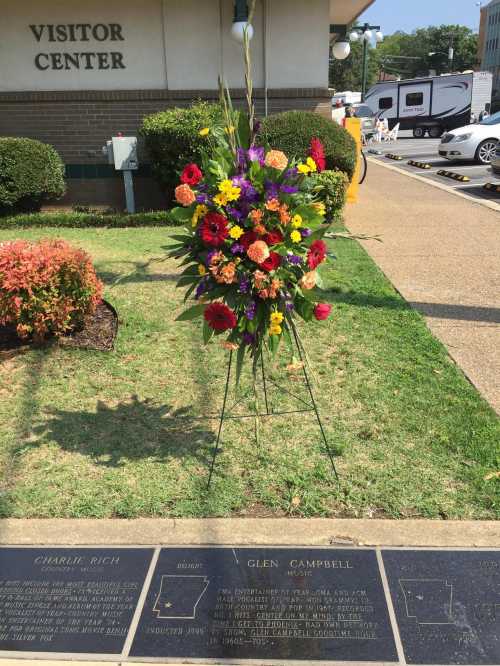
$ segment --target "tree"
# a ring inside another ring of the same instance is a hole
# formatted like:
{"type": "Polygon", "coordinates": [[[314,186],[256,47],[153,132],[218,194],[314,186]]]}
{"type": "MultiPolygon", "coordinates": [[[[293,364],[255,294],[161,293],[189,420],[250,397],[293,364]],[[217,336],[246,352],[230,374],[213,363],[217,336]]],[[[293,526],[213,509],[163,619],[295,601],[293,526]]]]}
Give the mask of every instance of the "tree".
{"type": "MultiPolygon", "coordinates": [[[[449,72],[448,49],[451,44],[454,50],[452,71],[461,71],[477,68],[478,35],[466,26],[454,25],[442,25],[418,29],[410,33],[399,31],[387,37],[375,48],[369,48],[367,82],[369,86],[376,82],[381,71],[396,75],[402,78],[413,78],[419,76],[427,76],[432,69],[438,74],[449,72]],[[435,56],[428,56],[432,51],[435,56]]],[[[330,86],[338,90],[361,90],[363,42],[351,43],[351,54],[344,62],[332,59],[330,63],[330,86]]]]}

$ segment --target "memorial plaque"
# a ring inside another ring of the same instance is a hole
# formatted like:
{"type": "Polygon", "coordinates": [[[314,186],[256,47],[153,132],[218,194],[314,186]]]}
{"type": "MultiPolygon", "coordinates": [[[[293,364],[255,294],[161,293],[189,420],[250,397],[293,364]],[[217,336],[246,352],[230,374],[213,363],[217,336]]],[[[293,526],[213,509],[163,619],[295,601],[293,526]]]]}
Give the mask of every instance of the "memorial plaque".
{"type": "Polygon", "coordinates": [[[278,548],[169,548],[161,551],[130,654],[134,657],[193,659],[263,659],[319,661],[398,661],[375,552],[371,550],[278,548]]]}
{"type": "Polygon", "coordinates": [[[153,554],[153,549],[63,548],[0,548],[0,651],[12,651],[120,654],[122,650],[153,554]]]}
{"type": "Polygon", "coordinates": [[[385,550],[383,557],[407,664],[481,664],[500,665],[500,551],[437,551],[385,550]]]}

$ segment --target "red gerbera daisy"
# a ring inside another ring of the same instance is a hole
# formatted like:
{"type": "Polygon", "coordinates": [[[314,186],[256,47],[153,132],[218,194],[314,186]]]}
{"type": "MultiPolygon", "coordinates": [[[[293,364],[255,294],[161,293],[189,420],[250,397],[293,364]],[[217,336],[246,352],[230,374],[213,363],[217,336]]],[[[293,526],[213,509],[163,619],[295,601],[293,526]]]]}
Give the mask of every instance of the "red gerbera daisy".
{"type": "Polygon", "coordinates": [[[197,185],[202,179],[203,175],[201,171],[197,165],[193,163],[186,165],[183,171],[180,178],[181,182],[188,185],[193,186],[197,185]]]}
{"type": "Polygon", "coordinates": [[[264,271],[270,272],[277,269],[281,264],[281,256],[275,252],[271,252],[269,257],[263,262],[259,265],[264,271]]]}
{"type": "Polygon", "coordinates": [[[237,323],[237,318],[233,310],[223,303],[212,303],[205,308],[204,313],[204,317],[210,327],[217,331],[225,331],[236,327],[237,323]]]}
{"type": "Polygon", "coordinates": [[[325,156],[324,147],[321,141],[317,138],[312,138],[310,144],[310,149],[309,154],[316,164],[318,172],[324,171],[326,168],[326,163],[325,156]]]}
{"type": "Polygon", "coordinates": [[[281,243],[283,240],[283,236],[281,232],[279,231],[271,231],[264,236],[264,240],[268,246],[272,246],[281,243]]]}
{"type": "Polygon", "coordinates": [[[228,237],[227,220],[222,214],[211,212],[204,217],[201,229],[201,237],[205,244],[215,247],[218,247],[222,245],[225,239],[228,237]]]}
{"type": "Polygon", "coordinates": [[[315,240],[311,245],[308,252],[307,258],[307,262],[310,269],[313,270],[319,266],[326,258],[327,248],[326,244],[321,240],[315,240]]]}

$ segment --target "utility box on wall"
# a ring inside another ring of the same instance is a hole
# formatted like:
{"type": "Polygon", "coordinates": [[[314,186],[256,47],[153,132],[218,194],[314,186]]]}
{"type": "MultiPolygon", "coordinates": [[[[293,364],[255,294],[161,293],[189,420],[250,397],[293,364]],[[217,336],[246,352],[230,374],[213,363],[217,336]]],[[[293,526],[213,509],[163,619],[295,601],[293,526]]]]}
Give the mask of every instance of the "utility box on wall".
{"type": "Polygon", "coordinates": [[[137,137],[120,137],[112,137],[112,146],[113,162],[116,170],[127,171],[138,169],[137,148],[137,137]]]}

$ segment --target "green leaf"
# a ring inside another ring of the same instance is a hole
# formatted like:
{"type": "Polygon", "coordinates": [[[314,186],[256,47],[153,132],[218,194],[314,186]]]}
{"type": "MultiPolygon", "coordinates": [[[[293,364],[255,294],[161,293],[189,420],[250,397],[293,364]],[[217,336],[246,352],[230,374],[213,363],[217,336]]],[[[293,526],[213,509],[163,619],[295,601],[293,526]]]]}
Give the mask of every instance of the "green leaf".
{"type": "Polygon", "coordinates": [[[191,220],[194,210],[194,206],[188,207],[175,207],[168,212],[176,222],[186,222],[191,220]]]}
{"type": "Polygon", "coordinates": [[[241,146],[247,150],[250,146],[250,133],[249,120],[247,114],[240,111],[238,121],[238,125],[237,129],[241,146]]]}
{"type": "Polygon", "coordinates": [[[198,304],[191,307],[182,313],[177,317],[175,321],[189,321],[199,317],[203,315],[205,308],[205,304],[198,304]]]}
{"type": "Polygon", "coordinates": [[[214,334],[214,329],[211,328],[206,320],[204,320],[203,325],[203,339],[205,346],[210,341],[214,334]]]}
{"type": "Polygon", "coordinates": [[[187,242],[189,242],[193,240],[193,236],[176,234],[169,237],[182,243],[183,244],[187,242]]]}
{"type": "Polygon", "coordinates": [[[244,360],[246,349],[245,345],[241,344],[240,345],[237,352],[236,375],[236,386],[238,387],[240,381],[244,360]]]}
{"type": "Polygon", "coordinates": [[[196,283],[200,280],[200,276],[199,275],[195,276],[188,275],[184,276],[183,276],[177,281],[176,286],[177,288],[185,286],[188,286],[194,283],[196,283]]]}
{"type": "Polygon", "coordinates": [[[314,307],[313,303],[309,301],[302,297],[297,296],[295,300],[295,308],[298,314],[306,321],[311,321],[313,314],[314,307]]]}

